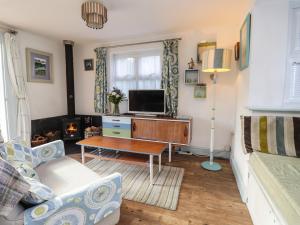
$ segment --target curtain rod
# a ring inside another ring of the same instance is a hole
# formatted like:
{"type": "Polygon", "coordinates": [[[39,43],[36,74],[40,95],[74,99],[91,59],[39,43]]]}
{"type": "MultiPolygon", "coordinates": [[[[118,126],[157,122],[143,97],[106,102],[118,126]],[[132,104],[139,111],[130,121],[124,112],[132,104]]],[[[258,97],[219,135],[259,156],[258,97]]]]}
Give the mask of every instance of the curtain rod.
{"type": "Polygon", "coordinates": [[[5,31],[13,34],[17,34],[18,33],[14,28],[1,24],[0,25],[0,29],[4,30],[5,31]]]}
{"type": "MultiPolygon", "coordinates": [[[[140,42],[135,43],[123,44],[116,45],[104,46],[102,47],[110,48],[125,47],[127,46],[140,45],[144,44],[157,43],[165,41],[166,40],[158,40],[154,41],[150,41],[140,42]]],[[[166,39],[169,40],[179,40],[179,41],[183,39],[181,38],[175,38],[173,39],[166,39]]]]}

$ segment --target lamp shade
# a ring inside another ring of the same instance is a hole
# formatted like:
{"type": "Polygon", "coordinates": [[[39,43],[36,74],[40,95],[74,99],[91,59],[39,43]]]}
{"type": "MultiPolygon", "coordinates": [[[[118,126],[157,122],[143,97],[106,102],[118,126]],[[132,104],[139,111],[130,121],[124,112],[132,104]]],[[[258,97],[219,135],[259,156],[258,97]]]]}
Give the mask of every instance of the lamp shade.
{"type": "Polygon", "coordinates": [[[205,72],[212,72],[210,73],[219,72],[227,72],[231,70],[231,54],[232,54],[231,50],[227,49],[212,49],[207,51],[206,50],[203,54],[202,59],[202,71],[205,72]]]}

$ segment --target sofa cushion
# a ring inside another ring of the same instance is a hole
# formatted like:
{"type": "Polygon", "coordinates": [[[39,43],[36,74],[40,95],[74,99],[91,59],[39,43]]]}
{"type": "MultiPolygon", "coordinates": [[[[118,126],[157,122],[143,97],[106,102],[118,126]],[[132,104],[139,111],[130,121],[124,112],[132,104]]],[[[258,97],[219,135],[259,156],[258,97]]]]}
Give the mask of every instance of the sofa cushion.
{"type": "Polygon", "coordinates": [[[20,204],[18,204],[10,213],[7,217],[4,217],[0,216],[0,224],[3,225],[23,225],[24,223],[24,214],[25,208],[20,204]]]}
{"type": "Polygon", "coordinates": [[[55,195],[52,189],[36,180],[28,177],[24,177],[26,181],[30,184],[30,188],[29,190],[22,199],[22,202],[26,204],[34,205],[42,203],[55,197],[55,195]]]}
{"type": "Polygon", "coordinates": [[[53,190],[56,195],[61,195],[70,192],[70,190],[74,190],[85,186],[101,177],[97,174],[77,161],[66,156],[61,158],[42,164],[36,168],[36,170],[40,178],[41,182],[48,186],[53,190]]]}

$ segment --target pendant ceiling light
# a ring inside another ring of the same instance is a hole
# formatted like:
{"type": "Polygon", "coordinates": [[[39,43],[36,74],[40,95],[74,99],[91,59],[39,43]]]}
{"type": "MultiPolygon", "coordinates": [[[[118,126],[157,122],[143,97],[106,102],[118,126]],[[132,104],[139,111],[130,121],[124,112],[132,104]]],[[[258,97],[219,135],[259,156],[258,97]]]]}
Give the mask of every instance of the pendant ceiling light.
{"type": "Polygon", "coordinates": [[[94,29],[102,29],[104,24],[107,22],[107,9],[104,5],[97,1],[87,1],[82,4],[82,18],[86,23],[87,26],[94,29]]]}

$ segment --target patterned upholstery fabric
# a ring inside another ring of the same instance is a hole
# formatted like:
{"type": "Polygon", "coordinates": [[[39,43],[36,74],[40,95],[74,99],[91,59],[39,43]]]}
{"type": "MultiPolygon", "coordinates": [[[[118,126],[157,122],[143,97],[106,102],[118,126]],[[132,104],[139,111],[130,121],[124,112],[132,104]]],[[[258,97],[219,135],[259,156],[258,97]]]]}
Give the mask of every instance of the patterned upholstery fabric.
{"type": "Polygon", "coordinates": [[[36,180],[28,177],[24,177],[26,181],[30,184],[30,188],[29,190],[22,199],[22,202],[26,203],[24,204],[29,204],[34,205],[42,203],[55,197],[55,195],[52,189],[36,180]]]}
{"type": "Polygon", "coordinates": [[[300,118],[296,117],[285,117],[263,116],[244,116],[246,117],[241,117],[242,121],[242,137],[245,149],[248,154],[255,151],[286,156],[300,157],[300,118]]]}
{"type": "Polygon", "coordinates": [[[16,207],[18,203],[24,195],[24,194],[28,192],[30,186],[24,179],[17,170],[6,161],[1,158],[0,159],[0,216],[5,216],[5,217],[9,215],[10,211],[16,207]]]}
{"type": "Polygon", "coordinates": [[[26,146],[22,143],[18,141],[11,141],[13,142],[8,142],[0,146],[0,155],[6,160],[14,167],[15,167],[20,174],[24,176],[36,179],[39,179],[37,174],[33,168],[33,163],[31,151],[31,148],[26,146]]]}
{"type": "Polygon", "coordinates": [[[81,225],[93,225],[112,214],[119,209],[121,202],[121,174],[113,174],[105,179],[101,179],[78,190],[74,190],[67,194],[55,198],[35,207],[25,210],[24,219],[24,225],[38,225],[43,224],[54,225],[58,224],[81,225]]]}
{"type": "Polygon", "coordinates": [[[33,164],[34,168],[41,164],[42,163],[46,162],[63,157],[64,156],[65,156],[64,144],[63,141],[59,140],[53,142],[36,147],[31,149],[33,164]]]}

